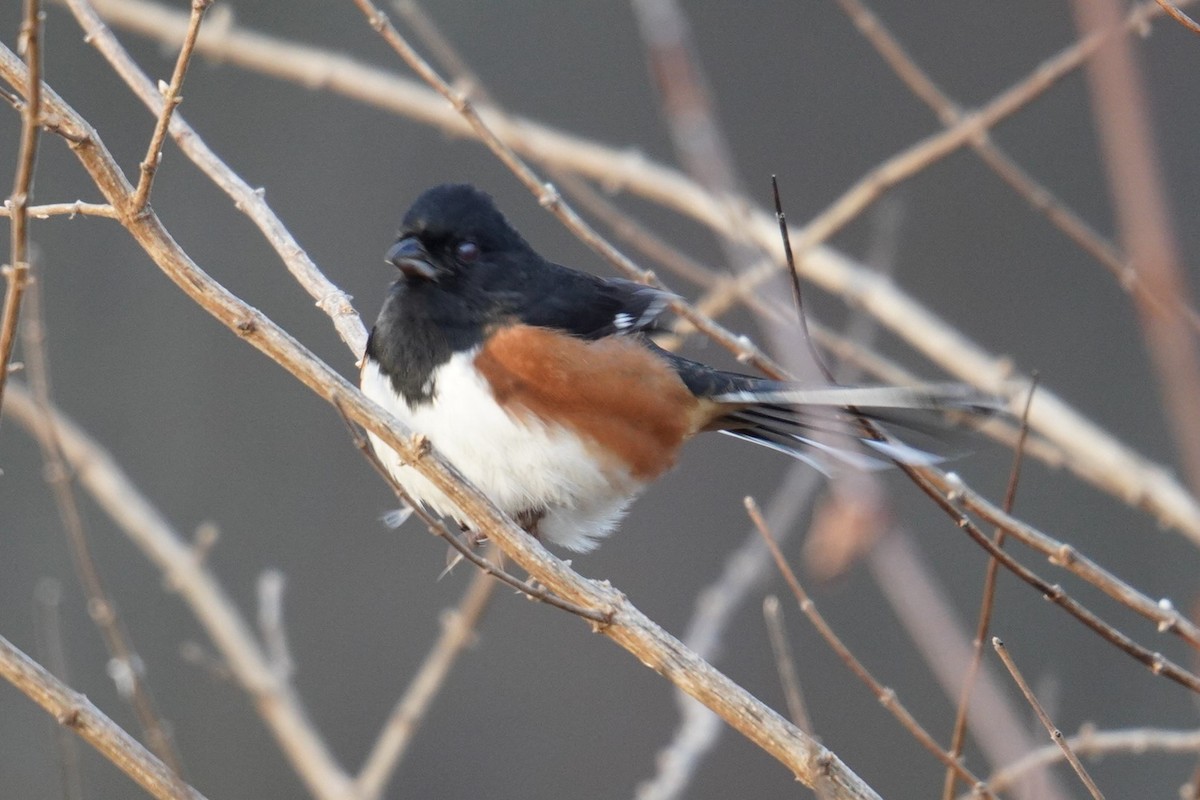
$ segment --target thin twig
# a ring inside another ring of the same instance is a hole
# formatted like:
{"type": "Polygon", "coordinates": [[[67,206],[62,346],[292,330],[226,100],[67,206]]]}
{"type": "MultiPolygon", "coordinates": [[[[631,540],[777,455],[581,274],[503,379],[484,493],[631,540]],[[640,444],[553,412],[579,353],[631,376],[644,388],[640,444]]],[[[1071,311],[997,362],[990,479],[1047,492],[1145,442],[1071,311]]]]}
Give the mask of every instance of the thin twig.
{"type": "MultiPolygon", "coordinates": [[[[1144,78],[1130,40],[1116,37],[1104,45],[1086,68],[1092,109],[1119,237],[1152,297],[1177,297],[1186,306],[1190,306],[1191,292],[1174,226],[1152,128],[1152,118],[1144,78]]],[[[1135,294],[1135,305],[1146,349],[1153,365],[1173,445],[1192,490],[1200,494],[1200,416],[1195,413],[1195,399],[1200,396],[1200,345],[1185,322],[1175,315],[1161,314],[1135,294]]],[[[1125,4],[1121,0],[1074,0],[1071,4],[1080,34],[1088,36],[1119,23],[1125,4]]]]}
{"type": "Polygon", "coordinates": [[[1168,0],[1155,0],[1161,8],[1176,21],[1182,25],[1188,30],[1195,34],[1200,35],[1200,25],[1193,20],[1173,3],[1168,0]]]}
{"type": "MultiPolygon", "coordinates": [[[[1036,211],[1042,214],[1065,235],[1104,266],[1114,278],[1118,287],[1160,310],[1181,315],[1193,329],[1200,331],[1200,315],[1182,297],[1156,295],[1116,246],[1099,234],[1059,198],[1033,178],[985,132],[967,143],[993,171],[1036,211]]],[[[915,61],[878,16],[860,0],[837,0],[838,4],[904,84],[936,113],[943,125],[951,127],[962,121],[964,112],[934,82],[915,61]]]]}
{"type": "MultiPolygon", "coordinates": [[[[631,652],[642,662],[714,710],[740,732],[779,761],[805,783],[828,782],[838,797],[877,797],[876,793],[837,758],[741,687],[703,661],[606,584],[583,579],[512,522],[433,450],[414,441],[405,425],[370,400],[257,309],[246,304],[201,270],[172,238],[150,207],[144,214],[123,221],[124,226],[155,263],[190,298],[237,335],[289,371],[297,379],[374,434],[445,495],[476,532],[497,543],[510,558],[553,593],[584,608],[612,610],[612,621],[597,630],[631,652]]],[[[45,98],[65,134],[73,139],[73,151],[107,201],[120,208],[131,200],[133,190],[94,130],[53,91],[47,88],[45,98]]],[[[0,75],[7,80],[25,76],[24,66],[9,49],[0,44],[0,75]]]]}
{"type": "Polygon", "coordinates": [[[1032,691],[1001,640],[997,637],[992,637],[992,645],[1019,688],[1052,739],[1062,750],[1065,757],[1095,800],[1103,800],[1103,795],[1078,758],[1071,749],[1063,734],[1054,724],[1032,691]]]}
{"type": "Polygon", "coordinates": [[[144,674],[144,663],[137,653],[131,636],[124,626],[96,561],[74,488],[74,473],[65,456],[55,427],[51,422],[52,396],[49,360],[45,345],[46,334],[38,292],[27,311],[22,340],[32,399],[38,410],[37,439],[45,466],[45,474],[53,493],[77,575],[87,598],[88,613],[100,631],[111,660],[118,692],[129,702],[151,748],[177,775],[182,775],[182,763],[165,722],[161,717],[144,674]]]}
{"type": "MultiPolygon", "coordinates": [[[[34,593],[39,658],[48,666],[51,673],[64,684],[69,685],[66,654],[62,633],[61,609],[62,593],[61,583],[52,578],[41,578],[37,583],[34,593]]],[[[64,800],[84,800],[78,743],[64,726],[55,722],[53,727],[60,764],[64,800]]]]}
{"type": "Polygon", "coordinates": [[[10,212],[10,261],[3,269],[6,281],[6,292],[0,318],[0,409],[2,407],[12,354],[15,343],[22,299],[29,280],[28,204],[36,162],[41,111],[42,63],[40,42],[41,16],[39,0],[25,0],[17,50],[25,57],[26,77],[22,87],[25,101],[21,109],[21,137],[12,191],[6,205],[10,212]]]}
{"type": "Polygon", "coordinates": [[[973,773],[943,750],[900,701],[894,690],[881,684],[854,655],[828,624],[816,608],[811,598],[804,589],[779,548],[753,497],[745,497],[746,511],[770,550],[776,565],[800,607],[821,636],[852,673],[867,686],[876,698],[897,720],[909,734],[947,768],[955,770],[971,787],[978,787],[981,796],[995,799],[993,795],[973,773]]]}
{"type": "MultiPolygon", "coordinates": [[[[995,558],[989,558],[984,578],[981,603],[975,636],[972,642],[972,656],[962,683],[951,740],[950,751],[955,758],[961,757],[966,735],[970,699],[982,662],[983,649],[988,633],[993,612],[999,564],[995,558]]],[[[1021,420],[1020,434],[1015,448],[1003,505],[1005,513],[1011,513],[1018,484],[1024,451],[1024,446],[1028,433],[1028,415],[1037,386],[1037,375],[1030,386],[1021,420]]],[[[957,776],[947,770],[943,792],[943,800],[952,800],[957,776]]],[[[1004,546],[1006,534],[1001,527],[994,532],[993,541],[998,549],[1004,546]]]]}
{"type": "Polygon", "coordinates": [[[60,724],[77,734],[154,797],[164,800],[204,800],[203,795],[180,780],[178,775],[104,714],[83,695],[66,686],[7,640],[0,635],[0,676],[43,708],[60,724]]]}
{"type": "Polygon", "coordinates": [[[283,616],[285,579],[283,573],[276,569],[267,569],[260,574],[257,583],[258,607],[258,621],[260,634],[270,666],[281,684],[289,682],[294,671],[294,663],[289,646],[283,616]]]}
{"type": "MultiPolygon", "coordinates": [[[[414,82],[332,52],[237,28],[230,19],[227,25],[205,27],[196,50],[243,67],[314,88],[324,88],[437,127],[452,135],[472,135],[472,127],[437,94],[414,82]]],[[[1031,426],[1061,449],[1062,456],[1047,448],[1029,449],[1127,503],[1147,511],[1160,523],[1200,543],[1200,505],[1177,481],[1170,470],[1145,459],[1082,416],[1049,389],[1043,389],[1031,413],[1031,426]]],[[[1008,382],[1027,384],[1009,359],[988,354],[906,295],[894,282],[875,275],[829,247],[811,249],[800,265],[805,277],[854,306],[861,307],[920,352],[961,379],[992,391],[1003,391],[1008,382]]],[[[688,216],[724,234],[733,235],[725,206],[687,177],[636,152],[609,148],[526,119],[493,113],[485,107],[480,112],[496,132],[515,149],[552,168],[570,169],[615,189],[624,188],[688,216]]],[[[177,44],[186,29],[187,15],[147,0],[96,0],[109,21],[163,42],[177,44]]],[[[765,249],[777,248],[778,228],[766,213],[752,212],[742,232],[765,249]]],[[[1032,100],[1070,70],[1048,74],[1040,68],[1016,83],[1004,96],[1018,94],[1032,100]]],[[[1073,44],[1049,63],[1078,67],[1096,48],[1096,37],[1073,44]]],[[[1139,29],[1162,10],[1149,0],[1131,11],[1122,27],[1123,32],[1139,29]]],[[[286,250],[268,235],[295,274],[296,268],[286,250]]],[[[355,315],[352,319],[359,329],[359,354],[366,335],[355,315]]],[[[343,340],[350,341],[342,327],[335,316],[343,340]]],[[[739,286],[733,295],[746,296],[739,286]]],[[[259,205],[241,206],[255,211],[259,205]]]]}
{"type": "Polygon", "coordinates": [[[146,155],[140,165],[140,175],[130,213],[140,213],[148,203],[154,178],[162,157],[162,148],[172,114],[182,100],[180,93],[204,15],[213,0],[192,0],[190,19],[175,66],[170,83],[165,85],[160,84],[162,103],[146,155]]]}
{"type": "MultiPolygon", "coordinates": [[[[187,603],[219,651],[230,672],[253,701],[293,767],[315,797],[325,800],[342,800],[350,796],[351,780],[339,767],[312,724],[290,684],[280,683],[260,643],[210,571],[205,568],[190,541],[175,529],[132,483],[108,453],[53,407],[48,416],[64,456],[81,486],[93,495],[99,505],[162,572],[165,583],[187,603]]],[[[29,392],[16,383],[5,409],[23,427],[38,436],[43,435],[45,417],[29,392]]]]}
{"type": "MultiPolygon", "coordinates": [[[[26,207],[25,212],[29,218],[46,219],[55,216],[67,216],[71,218],[78,216],[92,216],[116,219],[119,215],[113,207],[107,204],[88,203],[80,200],[69,203],[46,204],[26,207]]],[[[4,206],[0,207],[0,217],[10,216],[14,213],[9,201],[5,201],[4,206]]]]}
{"type": "Polygon", "coordinates": [[[433,701],[440,691],[453,665],[474,640],[474,633],[499,583],[485,571],[476,571],[457,607],[444,612],[441,619],[442,633],[425,658],[401,699],[397,703],[379,735],[356,779],[356,787],[363,800],[374,800],[382,795],[433,701]]]}
{"type": "Polygon", "coordinates": [[[816,734],[805,705],[794,656],[788,640],[778,597],[770,594],[763,600],[763,614],[779,680],[792,721],[803,730],[811,734],[816,734]]]}
{"type": "MultiPolygon", "coordinates": [[[[772,563],[769,552],[753,525],[737,548],[726,558],[719,576],[697,593],[684,637],[684,643],[705,658],[715,659],[720,653],[722,640],[738,611],[770,574],[772,563]]],[[[654,756],[655,775],[636,786],[634,800],[670,800],[685,796],[705,758],[715,747],[724,726],[709,709],[681,692],[677,694],[679,721],[669,740],[654,756]]],[[[767,517],[773,530],[778,530],[781,542],[797,531],[796,520],[809,509],[820,479],[815,471],[797,462],[788,471],[767,510],[767,517]]]]}
{"type": "MultiPolygon", "coordinates": [[[[1153,674],[1163,676],[1195,692],[1200,693],[1200,677],[1166,658],[1160,653],[1140,645],[1068,595],[1060,585],[1050,583],[1017,561],[1007,552],[996,547],[994,542],[982,532],[966,514],[955,505],[963,497],[953,488],[942,489],[933,481],[936,471],[899,464],[899,468],[962,530],[975,542],[1018,578],[1038,591],[1044,598],[1057,605],[1108,642],[1147,667],[1153,674]]],[[[1160,610],[1163,616],[1170,615],[1171,622],[1160,623],[1160,630],[1177,624],[1178,613],[1167,603],[1160,610]]],[[[1065,545],[1058,555],[1061,563],[1066,564],[1078,556],[1072,547],[1065,545]]],[[[1006,532],[1012,534],[1021,527],[1005,525],[1006,532]]],[[[995,517],[988,522],[998,524],[995,517]]]]}
{"type": "MultiPolygon", "coordinates": [[[[1100,731],[1088,729],[1066,739],[1071,750],[1078,755],[1100,758],[1120,754],[1140,756],[1149,753],[1166,753],[1195,754],[1200,752],[1200,732],[1194,729],[1182,730],[1167,730],[1147,728],[1100,731]]],[[[996,792],[1005,791],[1031,771],[1065,760],[1064,751],[1056,744],[1049,744],[1031,752],[1020,759],[994,772],[988,779],[988,785],[996,792]]],[[[971,800],[967,795],[960,795],[961,800],[971,800]]]]}
{"type": "MultiPolygon", "coordinates": [[[[233,200],[235,207],[250,218],[296,280],[316,302],[317,307],[330,317],[339,335],[357,358],[364,352],[367,335],[366,330],[348,295],[327,279],[267,203],[262,190],[253,188],[217,156],[179,113],[174,113],[169,118],[169,131],[181,151],[233,200]]],[[[149,110],[161,119],[165,109],[163,96],[145,73],[137,66],[87,0],[69,0],[68,5],[85,33],[85,40],[94,45],[149,110]]],[[[181,38],[187,35],[193,17],[181,14],[179,30],[181,38]]],[[[203,31],[195,47],[201,48],[205,38],[203,31]]],[[[161,25],[168,22],[156,18],[161,25]]]]}

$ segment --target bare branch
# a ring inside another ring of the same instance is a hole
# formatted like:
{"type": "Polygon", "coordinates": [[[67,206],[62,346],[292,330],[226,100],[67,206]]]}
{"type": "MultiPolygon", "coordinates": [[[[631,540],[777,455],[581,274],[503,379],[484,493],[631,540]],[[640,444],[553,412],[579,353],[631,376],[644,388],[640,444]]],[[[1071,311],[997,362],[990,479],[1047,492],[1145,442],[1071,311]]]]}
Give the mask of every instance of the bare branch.
{"type": "Polygon", "coordinates": [[[390,779],[403,757],[412,738],[441,688],[455,662],[474,640],[474,632],[488,606],[498,582],[486,572],[478,571],[473,576],[457,608],[443,613],[441,635],[429,652],[381,731],[356,780],[356,787],[363,800],[373,800],[382,796],[390,779]]]}
{"type": "Polygon", "coordinates": [[[21,88],[25,98],[21,111],[22,122],[20,143],[12,193],[5,205],[10,211],[10,261],[3,269],[7,286],[0,318],[0,409],[2,407],[12,354],[15,343],[22,298],[29,280],[28,203],[36,162],[41,110],[41,74],[42,64],[40,43],[41,13],[39,0],[25,0],[23,18],[19,35],[18,49],[25,56],[26,76],[21,88]]]}
{"type": "Polygon", "coordinates": [[[83,695],[69,688],[0,635],[0,676],[38,704],[62,725],[77,734],[153,796],[162,800],[204,800],[203,795],[181,781],[175,773],[99,710],[83,695]]]}
{"type": "MultiPolygon", "coordinates": [[[[581,578],[506,517],[423,442],[414,441],[401,423],[365,396],[262,313],[237,298],[198,267],[178,245],[149,208],[143,214],[122,220],[127,230],[157,264],[194,302],[344,413],[376,435],[442,492],[476,530],[498,545],[504,553],[554,593],[585,608],[602,609],[613,621],[599,629],[650,667],[705,704],[808,784],[827,780],[843,797],[876,797],[875,793],[836,757],[682,645],[609,586],[581,578]]],[[[120,210],[129,207],[133,190],[96,134],[66,103],[47,87],[45,101],[62,120],[62,127],[76,142],[73,150],[106,199],[120,210]]],[[[0,73],[6,80],[23,77],[25,71],[18,58],[0,45],[0,73]]]]}
{"type": "MultiPolygon", "coordinates": [[[[102,204],[88,203],[81,200],[77,200],[71,203],[62,203],[28,206],[25,211],[28,217],[39,219],[47,219],[53,216],[67,216],[73,218],[77,216],[93,216],[114,219],[118,217],[116,210],[108,204],[102,204]]],[[[0,217],[10,216],[14,213],[10,201],[6,200],[4,206],[0,207],[0,217]]]]}
{"type": "MultiPolygon", "coordinates": [[[[102,508],[163,573],[165,585],[178,592],[202,624],[240,686],[250,695],[264,720],[298,774],[316,797],[326,800],[342,800],[349,797],[350,779],[340,768],[312,726],[291,686],[280,682],[264,650],[219,584],[196,556],[195,548],[162,517],[161,513],[146,500],[107,452],[56,410],[51,409],[50,419],[64,456],[81,485],[93,495],[102,508]]],[[[40,429],[40,412],[29,393],[16,384],[4,411],[33,433],[40,429]]]]}
{"type": "Polygon", "coordinates": [[[1169,0],[1156,0],[1161,8],[1176,21],[1182,25],[1188,30],[1195,34],[1200,35],[1200,25],[1193,20],[1169,0]]]}
{"type": "MultiPolygon", "coordinates": [[[[1119,754],[1140,755],[1148,753],[1197,754],[1200,750],[1200,732],[1193,730],[1168,730],[1149,728],[1103,731],[1096,731],[1088,727],[1065,741],[1073,752],[1081,756],[1106,757],[1119,754]]],[[[995,792],[1005,791],[1030,771],[1065,760],[1064,750],[1056,744],[1050,744],[1029,753],[1021,759],[998,770],[988,780],[988,784],[995,792]]],[[[967,796],[959,795],[966,800],[967,796]]]]}
{"type": "Polygon", "coordinates": [[[901,703],[895,691],[880,683],[854,655],[826,622],[788,564],[752,497],[745,497],[745,504],[747,512],[769,549],[777,567],[793,594],[800,609],[835,653],[858,679],[865,684],[876,698],[913,738],[946,767],[953,770],[972,787],[979,787],[981,797],[996,798],[973,773],[942,749],[933,738],[901,703]]]}
{"type": "Polygon", "coordinates": [[[1025,680],[1002,641],[997,637],[993,637],[992,642],[994,648],[1020,689],[1022,693],[1055,743],[1059,746],[1067,760],[1095,800],[1103,800],[1103,795],[1070,747],[1062,733],[1053,723],[1025,680]]]}
{"type": "MultiPolygon", "coordinates": [[[[1173,297],[1189,308],[1191,293],[1174,227],[1152,129],[1153,122],[1142,74],[1129,39],[1115,38],[1107,42],[1088,64],[1086,75],[1119,236],[1139,274],[1153,297],[1173,297]]],[[[1146,347],[1154,367],[1166,417],[1182,468],[1194,492],[1200,491],[1200,415],[1195,414],[1195,400],[1200,394],[1200,346],[1184,319],[1162,312],[1135,294],[1135,304],[1146,347]]],[[[1120,19],[1125,4],[1112,0],[1074,0],[1071,5],[1082,36],[1109,29],[1120,19]]]]}
{"type": "MultiPolygon", "coordinates": [[[[197,44],[197,51],[258,71],[315,88],[326,88],[437,127],[453,135],[471,135],[472,129],[441,97],[411,81],[333,53],[229,26],[204,28],[197,44]]],[[[908,343],[955,376],[991,391],[1005,391],[1010,385],[1025,386],[1029,379],[1017,373],[1011,360],[989,354],[918,304],[894,283],[828,247],[809,249],[799,266],[807,279],[871,314],[908,343]]],[[[1140,456],[1077,412],[1049,389],[1042,389],[1031,411],[1031,426],[1065,453],[1060,462],[1082,478],[1129,504],[1149,511],[1160,524],[1174,528],[1200,544],[1200,504],[1177,482],[1169,470],[1140,456]]],[[[524,119],[497,114],[485,107],[478,112],[492,130],[513,149],[551,167],[576,171],[609,187],[626,189],[691,217],[721,233],[734,236],[724,204],[683,175],[630,150],[613,149],[524,119]]],[[[164,42],[178,44],[186,27],[187,16],[147,0],[98,0],[109,21],[164,42]]],[[[1050,88],[1054,80],[1079,67],[1096,49],[1104,36],[1094,35],[1074,44],[1012,87],[984,109],[999,103],[1018,106],[1050,88]]],[[[782,263],[775,219],[764,211],[750,212],[743,233],[782,263]]],[[[1121,31],[1137,30],[1161,11],[1152,1],[1133,8],[1121,31]]],[[[1030,453],[1057,459],[1049,450],[1031,448],[1030,453]]],[[[740,286],[733,296],[746,294],[740,286]]]]}
{"type": "MultiPolygon", "coordinates": [[[[956,757],[960,757],[965,741],[970,697],[982,663],[983,645],[987,638],[993,612],[999,563],[995,558],[989,558],[984,579],[981,604],[974,638],[972,642],[972,656],[963,681],[957,706],[956,717],[952,735],[950,751],[956,757]]],[[[1014,452],[1004,503],[1004,513],[1010,513],[1014,504],[1026,439],[1028,434],[1028,414],[1036,388],[1036,380],[1031,384],[1021,420],[1020,434],[1014,452]]],[[[956,777],[949,770],[944,781],[943,800],[951,800],[955,789],[956,777]]],[[[997,548],[1003,548],[1006,534],[1003,529],[996,529],[993,540],[997,548]]]]}
{"type": "Polygon", "coordinates": [[[170,83],[161,86],[162,106],[157,118],[146,156],[140,165],[140,176],[133,203],[133,213],[139,213],[148,203],[154,177],[161,161],[163,144],[172,113],[182,100],[180,93],[203,17],[213,0],[192,0],[189,23],[170,83]]]}
{"type": "MultiPolygon", "coordinates": [[[[262,191],[254,189],[217,156],[178,113],[169,117],[169,131],[183,153],[234,201],[234,205],[254,222],[296,280],[316,301],[316,305],[331,318],[339,335],[357,357],[364,351],[367,337],[366,329],[350,301],[350,297],[327,279],[267,204],[262,191]]],[[[85,39],[96,47],[143,103],[161,119],[165,109],[163,98],[147,75],[140,69],[100,19],[88,0],[70,0],[69,6],[85,33],[85,39]]],[[[181,17],[181,35],[186,36],[191,17],[181,17]]]]}

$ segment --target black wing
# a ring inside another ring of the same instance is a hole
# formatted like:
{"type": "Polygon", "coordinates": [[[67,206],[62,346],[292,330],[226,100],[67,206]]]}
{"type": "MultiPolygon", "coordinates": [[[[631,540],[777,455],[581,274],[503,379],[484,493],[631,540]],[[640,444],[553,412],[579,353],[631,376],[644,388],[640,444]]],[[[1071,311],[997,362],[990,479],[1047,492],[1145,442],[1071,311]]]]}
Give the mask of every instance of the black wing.
{"type": "Polygon", "coordinates": [[[606,336],[627,334],[654,329],[656,322],[667,309],[674,295],[652,287],[622,279],[605,279],[546,263],[552,270],[542,270],[536,278],[505,299],[506,309],[525,324],[562,330],[585,339],[598,339],[606,336]]]}

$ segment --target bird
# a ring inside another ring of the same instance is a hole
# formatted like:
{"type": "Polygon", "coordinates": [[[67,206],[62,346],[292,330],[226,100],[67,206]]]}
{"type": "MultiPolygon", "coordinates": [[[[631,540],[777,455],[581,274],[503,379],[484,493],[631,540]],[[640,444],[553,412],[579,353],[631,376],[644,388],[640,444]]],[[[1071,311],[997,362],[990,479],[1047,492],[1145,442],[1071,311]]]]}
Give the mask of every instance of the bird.
{"type": "MultiPolygon", "coordinates": [[[[360,372],[361,391],[428,441],[452,465],[531,535],[571,551],[590,552],[615,528],[636,496],[676,464],[681,447],[700,432],[716,431],[784,453],[826,471],[841,463],[866,469],[892,462],[927,463],[938,458],[893,438],[863,437],[858,447],[837,444],[856,414],[898,409],[989,413],[995,402],[961,383],[906,387],[812,387],[720,370],[660,348],[652,338],[676,296],[661,289],[619,278],[605,278],[556,264],[542,257],[500,212],[490,195],[466,183],[438,185],[423,192],[403,216],[400,233],[384,259],[398,270],[369,337],[360,372]]],[[[414,502],[469,529],[454,503],[373,433],[368,438],[378,461],[414,502]]]]}

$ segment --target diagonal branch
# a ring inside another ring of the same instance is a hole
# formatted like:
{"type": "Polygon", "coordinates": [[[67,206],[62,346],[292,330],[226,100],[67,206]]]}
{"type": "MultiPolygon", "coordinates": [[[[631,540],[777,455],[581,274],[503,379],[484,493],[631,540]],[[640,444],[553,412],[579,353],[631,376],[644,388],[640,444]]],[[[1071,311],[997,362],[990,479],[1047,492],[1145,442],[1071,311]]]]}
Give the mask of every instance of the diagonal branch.
{"type": "MultiPolygon", "coordinates": [[[[230,25],[206,27],[196,45],[199,52],[286,80],[339,93],[406,116],[457,136],[472,136],[472,128],[440,96],[414,82],[332,52],[237,28],[230,25]]],[[[990,354],[931,313],[890,280],[828,247],[810,249],[799,266],[806,278],[869,314],[952,375],[993,392],[1029,384],[1009,359],[990,354]]],[[[1200,543],[1200,506],[1165,467],[1145,459],[1086,418],[1049,389],[1043,387],[1030,413],[1030,427],[1059,446],[1066,457],[1060,462],[1084,480],[1153,515],[1157,521],[1200,543]]],[[[577,172],[615,189],[624,189],[678,211],[725,235],[734,235],[723,198],[715,198],[685,176],[630,149],[613,148],[522,118],[496,114],[485,106],[479,109],[480,118],[511,148],[549,167],[577,172]]],[[[95,0],[110,22],[173,45],[178,43],[186,27],[187,16],[148,0],[95,0]]],[[[1032,100],[1086,60],[1104,36],[1097,34],[1069,47],[1046,64],[1064,67],[1049,73],[1044,65],[1003,93],[1032,100]]],[[[774,216],[749,206],[744,233],[783,263],[774,216]]],[[[1151,0],[1132,9],[1121,30],[1137,30],[1161,10],[1151,0]]]]}
{"type": "Polygon", "coordinates": [[[84,695],[69,688],[6,639],[0,636],[0,675],[33,700],[63,725],[77,734],[153,796],[162,800],[204,800],[203,795],[180,780],[171,770],[89,701],[84,695]]]}
{"type": "MultiPolygon", "coordinates": [[[[123,225],[159,267],[180,289],[221,323],[285,369],[321,397],[377,436],[448,498],[476,530],[498,545],[507,556],[556,594],[577,605],[608,611],[613,622],[596,628],[674,684],[709,707],[749,739],[787,767],[800,780],[810,785],[821,779],[840,798],[872,798],[878,796],[836,756],[699,657],[637,609],[613,587],[581,577],[524,532],[427,445],[415,440],[401,423],[360,392],[265,315],[237,298],[198,267],[173,239],[150,208],[133,215],[133,190],[92,128],[52,90],[44,86],[46,106],[57,115],[75,153],[109,203],[121,213],[123,225]]],[[[0,74],[7,80],[23,79],[27,71],[9,49],[0,46],[0,74]]]]}

